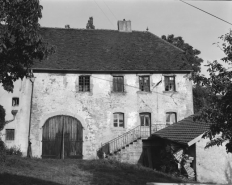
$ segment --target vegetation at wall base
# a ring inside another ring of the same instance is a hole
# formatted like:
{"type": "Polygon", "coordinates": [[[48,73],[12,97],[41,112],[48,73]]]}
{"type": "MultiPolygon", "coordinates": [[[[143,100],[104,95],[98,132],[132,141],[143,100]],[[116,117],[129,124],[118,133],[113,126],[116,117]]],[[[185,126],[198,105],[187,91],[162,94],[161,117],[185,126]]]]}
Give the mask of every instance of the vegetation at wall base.
{"type": "Polygon", "coordinates": [[[4,110],[3,106],[0,105],[0,163],[5,161],[6,154],[6,150],[4,142],[1,140],[2,135],[1,134],[1,129],[2,131],[4,127],[6,122],[5,121],[5,108],[4,110]]]}
{"type": "Polygon", "coordinates": [[[160,172],[158,172],[140,165],[134,165],[125,163],[121,163],[117,161],[111,160],[89,160],[67,159],[63,160],[53,159],[45,159],[31,158],[31,159],[15,156],[9,156],[6,162],[2,165],[0,165],[0,185],[7,185],[11,184],[18,185],[36,184],[45,185],[59,185],[63,184],[68,185],[88,185],[92,184],[97,185],[140,185],[145,184],[148,182],[171,182],[175,183],[180,182],[187,182],[183,180],[160,172]]]}

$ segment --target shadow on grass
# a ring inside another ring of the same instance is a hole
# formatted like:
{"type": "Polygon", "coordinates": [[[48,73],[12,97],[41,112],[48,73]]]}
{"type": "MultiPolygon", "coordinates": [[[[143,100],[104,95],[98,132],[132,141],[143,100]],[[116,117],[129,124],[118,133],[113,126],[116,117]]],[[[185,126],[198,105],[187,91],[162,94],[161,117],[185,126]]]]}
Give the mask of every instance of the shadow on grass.
{"type": "Polygon", "coordinates": [[[49,181],[39,179],[31,177],[16,175],[7,173],[3,173],[1,174],[0,175],[0,184],[3,185],[61,185],[61,184],[49,181]]]}
{"type": "Polygon", "coordinates": [[[140,165],[133,165],[125,163],[120,163],[116,161],[106,160],[93,160],[89,161],[82,162],[77,166],[81,169],[89,172],[93,175],[91,184],[98,185],[144,185],[148,182],[184,182],[180,179],[179,179],[157,172],[155,172],[151,169],[144,167],[140,165]]]}

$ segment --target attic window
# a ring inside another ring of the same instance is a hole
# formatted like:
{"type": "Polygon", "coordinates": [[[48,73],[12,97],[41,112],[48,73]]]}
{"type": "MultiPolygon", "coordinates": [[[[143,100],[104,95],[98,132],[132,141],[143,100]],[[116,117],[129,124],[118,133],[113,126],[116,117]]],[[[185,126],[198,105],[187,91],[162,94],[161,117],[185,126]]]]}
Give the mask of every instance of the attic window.
{"type": "Polygon", "coordinates": [[[12,100],[12,105],[13,107],[18,106],[19,106],[19,98],[15,97],[13,97],[12,100]]]}
{"type": "Polygon", "coordinates": [[[90,90],[90,76],[80,76],[79,79],[79,91],[84,92],[89,92],[90,90]]]}
{"type": "Polygon", "coordinates": [[[165,91],[176,91],[175,82],[175,76],[167,76],[163,77],[165,78],[165,91]]]}
{"type": "Polygon", "coordinates": [[[113,76],[113,92],[123,92],[124,90],[124,80],[123,76],[113,76]]]}
{"type": "Polygon", "coordinates": [[[150,76],[140,76],[139,79],[140,90],[143,91],[149,92],[150,90],[150,76]]]}

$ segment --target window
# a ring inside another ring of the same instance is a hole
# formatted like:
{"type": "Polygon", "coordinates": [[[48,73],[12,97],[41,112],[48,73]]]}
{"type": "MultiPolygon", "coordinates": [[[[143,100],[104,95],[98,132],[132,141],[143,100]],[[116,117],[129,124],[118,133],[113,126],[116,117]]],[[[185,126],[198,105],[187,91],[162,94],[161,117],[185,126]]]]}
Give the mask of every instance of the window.
{"type": "Polygon", "coordinates": [[[139,79],[140,90],[143,91],[149,92],[150,90],[150,81],[149,76],[140,76],[139,79]]]}
{"type": "Polygon", "coordinates": [[[12,106],[14,107],[15,106],[19,106],[19,98],[15,97],[13,98],[12,99],[12,106]]]}
{"type": "Polygon", "coordinates": [[[141,124],[140,122],[141,126],[150,126],[151,120],[151,114],[149,113],[141,113],[140,116],[140,120],[141,124]]]}
{"type": "Polygon", "coordinates": [[[175,87],[175,77],[173,76],[165,76],[165,91],[175,91],[176,90],[175,87]]]}
{"type": "Polygon", "coordinates": [[[90,76],[80,76],[79,79],[79,91],[86,92],[90,91],[90,76]]]}
{"type": "Polygon", "coordinates": [[[166,115],[166,124],[170,125],[171,124],[175,123],[177,119],[176,118],[176,113],[174,112],[167,112],[166,115]]]}
{"type": "Polygon", "coordinates": [[[113,117],[114,115],[114,127],[124,127],[124,114],[122,113],[114,113],[113,117]]]}
{"type": "Polygon", "coordinates": [[[123,92],[124,90],[124,80],[123,76],[113,76],[113,92],[123,92]]]}
{"type": "Polygon", "coordinates": [[[14,140],[15,134],[15,130],[13,129],[6,129],[6,140],[14,140]]]}

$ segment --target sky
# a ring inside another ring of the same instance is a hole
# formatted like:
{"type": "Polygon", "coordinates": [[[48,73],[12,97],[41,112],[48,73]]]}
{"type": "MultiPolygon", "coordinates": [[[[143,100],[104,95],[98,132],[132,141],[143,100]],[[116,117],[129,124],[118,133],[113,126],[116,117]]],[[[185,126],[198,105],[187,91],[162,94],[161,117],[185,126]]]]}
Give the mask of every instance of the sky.
{"type": "MultiPolygon", "coordinates": [[[[40,0],[40,3],[43,7],[43,16],[40,22],[41,27],[53,27],[64,28],[68,23],[71,28],[85,29],[88,20],[92,15],[95,29],[102,29],[117,30],[117,21],[125,19],[131,21],[132,30],[144,31],[148,28],[150,32],[158,36],[174,34],[174,36],[181,36],[186,43],[190,44],[193,48],[201,51],[200,57],[204,60],[202,67],[202,73],[207,75],[205,64],[209,61],[219,60],[225,56],[221,49],[217,45],[213,43],[222,41],[218,37],[227,33],[232,29],[232,25],[226,23],[218,19],[188,5],[178,0],[40,0]]],[[[232,1],[204,1],[188,0],[186,2],[214,15],[232,24],[232,1]]]]}

